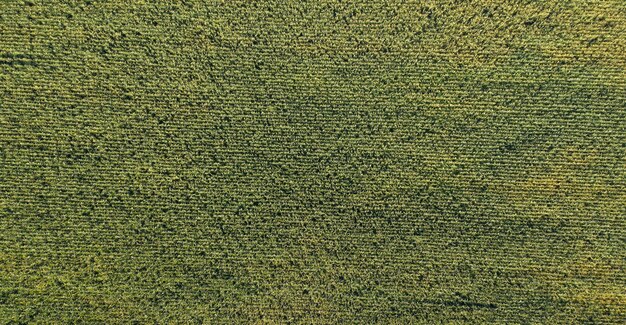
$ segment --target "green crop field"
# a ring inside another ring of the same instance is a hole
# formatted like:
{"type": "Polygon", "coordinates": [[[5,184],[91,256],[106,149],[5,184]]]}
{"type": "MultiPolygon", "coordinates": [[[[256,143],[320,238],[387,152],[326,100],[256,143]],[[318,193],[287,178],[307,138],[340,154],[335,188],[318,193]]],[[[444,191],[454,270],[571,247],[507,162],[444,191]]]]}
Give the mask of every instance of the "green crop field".
{"type": "Polygon", "coordinates": [[[626,2],[622,0],[440,0],[297,1],[137,0],[0,0],[0,324],[447,324],[470,323],[549,324],[623,324],[626,320],[626,2]]]}

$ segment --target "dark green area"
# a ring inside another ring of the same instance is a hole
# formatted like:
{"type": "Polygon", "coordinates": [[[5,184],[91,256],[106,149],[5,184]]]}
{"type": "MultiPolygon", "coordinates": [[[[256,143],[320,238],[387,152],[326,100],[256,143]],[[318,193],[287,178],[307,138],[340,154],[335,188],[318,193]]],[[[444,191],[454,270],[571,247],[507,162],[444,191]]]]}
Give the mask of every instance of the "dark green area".
{"type": "Polygon", "coordinates": [[[626,5],[621,1],[422,1],[11,1],[0,1],[0,323],[365,323],[619,323],[626,318],[626,49],[626,5]]]}

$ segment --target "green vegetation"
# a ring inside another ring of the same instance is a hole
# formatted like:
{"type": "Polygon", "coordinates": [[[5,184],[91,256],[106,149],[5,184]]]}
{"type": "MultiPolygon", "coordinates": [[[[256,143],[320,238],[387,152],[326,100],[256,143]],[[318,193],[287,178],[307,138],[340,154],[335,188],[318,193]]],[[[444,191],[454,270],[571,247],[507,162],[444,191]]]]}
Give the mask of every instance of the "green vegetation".
{"type": "Polygon", "coordinates": [[[181,323],[306,323],[618,323],[626,318],[626,6],[624,0],[470,1],[264,1],[170,0],[154,1],[0,0],[0,323],[181,323]]]}

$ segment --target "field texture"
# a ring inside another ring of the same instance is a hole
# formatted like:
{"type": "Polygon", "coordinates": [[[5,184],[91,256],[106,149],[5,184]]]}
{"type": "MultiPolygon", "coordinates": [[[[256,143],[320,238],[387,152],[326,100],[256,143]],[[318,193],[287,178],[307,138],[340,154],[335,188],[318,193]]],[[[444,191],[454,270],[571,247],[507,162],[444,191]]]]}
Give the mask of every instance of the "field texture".
{"type": "Polygon", "coordinates": [[[0,0],[0,324],[286,324],[409,324],[468,323],[623,324],[626,320],[626,4],[625,0],[413,1],[390,0],[346,1],[199,1],[0,0]]]}

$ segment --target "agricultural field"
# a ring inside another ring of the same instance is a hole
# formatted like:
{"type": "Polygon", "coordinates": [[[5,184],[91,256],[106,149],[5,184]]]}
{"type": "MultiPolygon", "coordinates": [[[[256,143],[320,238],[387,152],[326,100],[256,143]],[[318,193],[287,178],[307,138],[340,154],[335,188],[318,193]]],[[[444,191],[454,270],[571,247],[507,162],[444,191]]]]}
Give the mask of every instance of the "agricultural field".
{"type": "Polygon", "coordinates": [[[118,0],[0,0],[0,324],[415,324],[470,323],[620,324],[626,319],[626,6],[623,0],[318,1],[118,0]]]}

